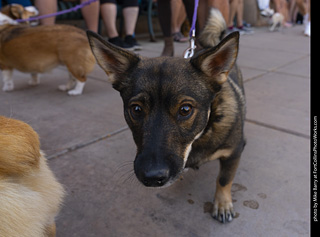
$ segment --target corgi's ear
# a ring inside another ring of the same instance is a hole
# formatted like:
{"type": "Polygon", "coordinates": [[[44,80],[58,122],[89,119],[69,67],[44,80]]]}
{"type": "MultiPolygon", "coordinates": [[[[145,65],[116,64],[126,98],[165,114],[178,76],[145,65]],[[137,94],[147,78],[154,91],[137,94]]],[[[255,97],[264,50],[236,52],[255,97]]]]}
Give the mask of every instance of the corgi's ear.
{"type": "Polygon", "coordinates": [[[13,15],[15,19],[22,19],[23,11],[24,11],[24,7],[22,5],[18,4],[12,4],[10,7],[10,11],[12,15],[13,15]]]}
{"type": "Polygon", "coordinates": [[[136,66],[140,59],[137,55],[129,51],[120,48],[106,41],[102,37],[95,33],[87,30],[88,39],[93,53],[97,61],[100,66],[107,74],[113,85],[116,89],[120,89],[116,86],[125,78],[125,74],[131,69],[136,66]]]}
{"type": "Polygon", "coordinates": [[[226,37],[216,46],[212,48],[206,49],[200,52],[191,58],[190,63],[195,67],[200,70],[208,76],[212,82],[220,84],[224,83],[228,79],[228,74],[235,62],[238,54],[239,36],[239,32],[233,32],[226,37]]]}

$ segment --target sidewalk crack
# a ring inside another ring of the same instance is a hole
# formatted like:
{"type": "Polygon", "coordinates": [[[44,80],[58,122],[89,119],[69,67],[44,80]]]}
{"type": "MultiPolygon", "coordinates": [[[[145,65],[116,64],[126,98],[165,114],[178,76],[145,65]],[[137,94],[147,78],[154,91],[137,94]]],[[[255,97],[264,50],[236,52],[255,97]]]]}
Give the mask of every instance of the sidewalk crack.
{"type": "Polygon", "coordinates": [[[87,141],[73,145],[58,152],[51,155],[47,156],[47,160],[50,160],[61,156],[74,151],[85,147],[100,141],[111,137],[121,133],[127,130],[128,130],[128,126],[126,126],[119,129],[109,133],[103,135],[87,141]]]}

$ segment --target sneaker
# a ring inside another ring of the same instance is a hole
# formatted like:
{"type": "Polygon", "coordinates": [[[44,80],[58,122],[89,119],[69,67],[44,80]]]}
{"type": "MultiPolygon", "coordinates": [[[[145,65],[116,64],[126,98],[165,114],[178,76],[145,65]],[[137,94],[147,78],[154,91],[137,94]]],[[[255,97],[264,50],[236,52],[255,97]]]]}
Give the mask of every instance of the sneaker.
{"type": "Polygon", "coordinates": [[[274,14],[274,10],[269,8],[267,8],[265,9],[260,11],[260,14],[265,17],[270,17],[274,14]]]}
{"type": "Polygon", "coordinates": [[[310,21],[308,21],[305,26],[305,28],[304,35],[310,37],[311,37],[311,25],[310,21]]]}
{"type": "Polygon", "coordinates": [[[124,43],[125,43],[133,48],[133,50],[141,50],[142,48],[142,46],[141,45],[137,43],[136,39],[131,35],[127,35],[125,38],[124,43]]]}
{"type": "Polygon", "coordinates": [[[240,34],[242,33],[238,30],[240,29],[238,29],[232,26],[230,27],[228,27],[227,30],[227,34],[229,34],[236,31],[239,31],[240,34]]]}
{"type": "Polygon", "coordinates": [[[237,27],[237,29],[240,33],[241,35],[248,34],[246,35],[252,34],[255,32],[250,28],[252,27],[241,26],[239,27],[237,27]]]}
{"type": "Polygon", "coordinates": [[[186,42],[190,39],[189,38],[184,36],[181,32],[177,32],[172,34],[173,38],[174,41],[177,42],[183,42],[181,43],[186,42]]]}
{"type": "Polygon", "coordinates": [[[133,46],[128,44],[125,42],[119,37],[113,37],[115,38],[110,38],[108,41],[113,44],[119,47],[129,50],[133,50],[133,46]]]}

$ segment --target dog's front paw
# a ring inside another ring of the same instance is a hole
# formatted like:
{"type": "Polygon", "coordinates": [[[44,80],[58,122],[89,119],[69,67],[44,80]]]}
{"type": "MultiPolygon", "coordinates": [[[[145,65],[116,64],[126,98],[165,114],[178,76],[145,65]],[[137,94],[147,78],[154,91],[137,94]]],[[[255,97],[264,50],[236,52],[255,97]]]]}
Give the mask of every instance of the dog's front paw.
{"type": "Polygon", "coordinates": [[[232,221],[235,215],[235,213],[233,209],[233,205],[232,202],[230,202],[215,200],[214,203],[213,211],[212,216],[215,219],[223,223],[230,222],[232,221]]]}
{"type": "Polygon", "coordinates": [[[75,89],[72,90],[69,90],[68,93],[68,95],[81,95],[82,93],[83,92],[75,89]]]}
{"type": "Polygon", "coordinates": [[[212,217],[223,223],[230,222],[232,221],[235,214],[233,207],[232,201],[231,190],[232,183],[222,186],[218,181],[217,184],[214,203],[212,217]]]}
{"type": "Polygon", "coordinates": [[[7,92],[15,90],[14,89],[14,84],[11,80],[10,82],[5,82],[3,87],[2,90],[7,92]]]}
{"type": "Polygon", "coordinates": [[[71,95],[81,95],[85,84],[85,82],[76,81],[76,85],[74,89],[68,91],[68,94],[71,95]]]}
{"type": "Polygon", "coordinates": [[[40,83],[40,75],[36,73],[32,73],[31,76],[32,77],[28,82],[29,85],[34,86],[39,85],[40,83]]]}
{"type": "Polygon", "coordinates": [[[39,80],[31,79],[28,81],[28,84],[32,86],[36,86],[40,84],[40,81],[39,80]]]}
{"type": "Polygon", "coordinates": [[[66,85],[60,85],[59,84],[58,89],[62,91],[66,91],[69,90],[68,86],[66,85]]]}

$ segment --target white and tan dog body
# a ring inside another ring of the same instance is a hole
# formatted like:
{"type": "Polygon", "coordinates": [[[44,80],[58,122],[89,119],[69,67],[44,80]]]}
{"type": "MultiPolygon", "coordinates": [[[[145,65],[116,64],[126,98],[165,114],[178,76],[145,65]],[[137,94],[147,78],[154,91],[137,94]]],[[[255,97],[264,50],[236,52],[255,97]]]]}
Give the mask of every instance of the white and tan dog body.
{"type": "Polygon", "coordinates": [[[30,85],[37,85],[40,81],[37,74],[47,72],[60,65],[66,66],[72,78],[70,80],[76,79],[75,88],[71,88],[69,83],[63,87],[58,87],[68,91],[68,95],[77,95],[81,94],[87,78],[87,74],[91,72],[95,65],[95,59],[91,51],[85,32],[81,29],[68,25],[39,26],[35,27],[31,27],[27,25],[14,25],[6,24],[0,26],[0,68],[3,72],[3,91],[11,91],[15,88],[12,79],[12,71],[15,69],[24,72],[32,74],[32,78],[29,82],[30,85]]]}
{"type": "Polygon", "coordinates": [[[21,237],[32,237],[55,236],[55,218],[59,211],[64,194],[64,190],[48,166],[44,155],[40,150],[40,143],[37,133],[28,125],[21,121],[0,116],[0,236],[21,237]]]}

